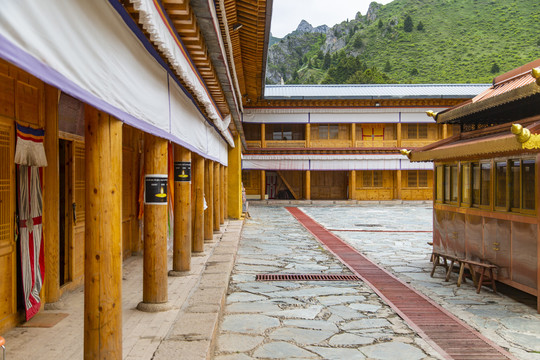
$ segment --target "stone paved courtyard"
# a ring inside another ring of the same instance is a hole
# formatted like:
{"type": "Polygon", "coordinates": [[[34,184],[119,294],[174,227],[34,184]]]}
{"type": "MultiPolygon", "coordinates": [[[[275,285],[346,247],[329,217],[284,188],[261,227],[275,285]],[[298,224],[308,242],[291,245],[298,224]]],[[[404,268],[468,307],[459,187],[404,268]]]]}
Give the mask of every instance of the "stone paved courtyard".
{"type": "MultiPolygon", "coordinates": [[[[216,348],[215,359],[403,359],[437,359],[442,358],[366,285],[360,282],[334,281],[305,281],[255,282],[255,275],[269,273],[350,273],[350,271],[321,246],[282,206],[251,206],[250,211],[251,219],[246,220],[229,289],[216,348]]],[[[540,317],[533,307],[525,305],[507,296],[494,294],[485,287],[478,295],[470,282],[457,289],[455,275],[448,284],[444,282],[442,269],[431,279],[430,247],[427,243],[432,237],[431,232],[384,232],[388,230],[430,231],[432,222],[431,204],[411,203],[406,205],[303,206],[302,210],[374,261],[430,297],[520,359],[540,359],[540,317]],[[383,230],[378,232],[337,231],[339,230],[383,230]]]]}

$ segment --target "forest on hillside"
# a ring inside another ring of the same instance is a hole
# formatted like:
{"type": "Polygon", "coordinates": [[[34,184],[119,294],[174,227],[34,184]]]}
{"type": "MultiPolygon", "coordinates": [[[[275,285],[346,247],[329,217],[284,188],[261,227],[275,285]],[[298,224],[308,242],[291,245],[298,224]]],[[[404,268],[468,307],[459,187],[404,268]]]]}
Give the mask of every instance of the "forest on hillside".
{"type": "Polygon", "coordinates": [[[372,3],[366,15],[358,13],[322,33],[305,25],[281,39],[274,38],[268,52],[267,73],[267,83],[308,84],[408,83],[489,83],[496,76],[540,57],[540,9],[537,0],[396,0],[386,5],[372,3]]]}

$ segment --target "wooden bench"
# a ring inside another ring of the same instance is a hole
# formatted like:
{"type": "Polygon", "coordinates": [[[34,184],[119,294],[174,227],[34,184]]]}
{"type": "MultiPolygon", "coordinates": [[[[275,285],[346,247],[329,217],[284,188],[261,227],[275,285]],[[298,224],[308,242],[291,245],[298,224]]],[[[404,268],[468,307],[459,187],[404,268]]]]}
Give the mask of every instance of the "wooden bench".
{"type": "Polygon", "coordinates": [[[468,266],[475,286],[477,286],[477,293],[480,293],[481,287],[484,285],[491,285],[494,293],[497,293],[495,279],[492,271],[498,267],[491,264],[473,261],[471,260],[464,260],[464,259],[459,262],[461,262],[459,275],[458,280],[458,286],[460,286],[463,275],[465,263],[468,266]],[[477,280],[474,266],[480,267],[479,277],[477,280]]]}
{"type": "Polygon", "coordinates": [[[495,265],[458,258],[454,256],[445,254],[439,252],[433,251],[431,257],[433,264],[431,275],[433,277],[436,267],[441,266],[445,268],[446,272],[445,281],[449,281],[455,263],[459,264],[459,273],[457,282],[457,286],[460,287],[461,283],[466,283],[466,278],[464,275],[465,266],[467,266],[471,275],[472,280],[477,289],[477,293],[479,293],[483,285],[491,285],[494,293],[497,293],[493,270],[497,268],[495,265]],[[480,267],[479,277],[476,276],[477,272],[475,271],[474,266],[480,267]],[[450,265],[447,264],[449,260],[450,265]]]}

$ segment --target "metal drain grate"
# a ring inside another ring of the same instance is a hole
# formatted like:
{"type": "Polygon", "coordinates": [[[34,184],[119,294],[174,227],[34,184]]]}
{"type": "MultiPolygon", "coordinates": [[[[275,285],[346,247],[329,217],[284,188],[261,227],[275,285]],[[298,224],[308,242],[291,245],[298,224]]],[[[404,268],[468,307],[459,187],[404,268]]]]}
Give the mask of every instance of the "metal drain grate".
{"type": "Polygon", "coordinates": [[[355,275],[339,274],[257,274],[256,277],[256,281],[360,281],[359,277],[355,275]]]}

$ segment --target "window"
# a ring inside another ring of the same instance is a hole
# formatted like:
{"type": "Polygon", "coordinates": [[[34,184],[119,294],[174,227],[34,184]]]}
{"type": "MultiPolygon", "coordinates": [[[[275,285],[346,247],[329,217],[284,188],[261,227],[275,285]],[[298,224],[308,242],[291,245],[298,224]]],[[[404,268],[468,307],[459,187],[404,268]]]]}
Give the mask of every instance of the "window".
{"type": "Polygon", "coordinates": [[[523,160],[522,163],[522,208],[528,210],[535,210],[535,160],[523,160]]]}
{"type": "Polygon", "coordinates": [[[451,166],[444,166],[444,201],[448,203],[452,203],[457,202],[458,184],[457,172],[457,168],[456,164],[451,166]]]}
{"type": "Polygon", "coordinates": [[[490,206],[490,199],[491,171],[491,164],[489,163],[481,163],[481,201],[480,205],[490,206]]]}
{"type": "Polygon", "coordinates": [[[363,171],[363,187],[367,187],[378,188],[382,187],[382,171],[378,170],[380,171],[363,171]]]}
{"type": "Polygon", "coordinates": [[[411,188],[422,187],[427,187],[427,171],[407,171],[407,187],[411,188]]]}
{"type": "Polygon", "coordinates": [[[427,139],[428,137],[428,125],[426,124],[408,124],[407,127],[407,139],[427,139]]]}
{"type": "Polygon", "coordinates": [[[495,207],[502,207],[506,208],[507,173],[507,162],[505,161],[503,162],[496,162],[495,167],[495,174],[496,178],[495,183],[496,188],[495,191],[495,207]]]}
{"type": "Polygon", "coordinates": [[[305,124],[266,124],[266,140],[305,140],[305,124]]]}
{"type": "Polygon", "coordinates": [[[440,202],[444,201],[443,200],[444,189],[443,184],[444,175],[443,170],[444,172],[444,167],[442,166],[437,166],[436,169],[436,200],[440,202]]]}
{"type": "Polygon", "coordinates": [[[319,124],[319,139],[338,139],[339,131],[339,125],[337,124],[319,124]]]}
{"type": "Polygon", "coordinates": [[[251,172],[247,170],[243,170],[242,173],[242,179],[244,188],[251,188],[251,172]]]}
{"type": "Polygon", "coordinates": [[[480,179],[480,166],[478,163],[474,163],[473,165],[472,163],[472,204],[475,205],[480,205],[480,184],[481,186],[480,179]]]}
{"type": "Polygon", "coordinates": [[[521,208],[520,199],[520,186],[521,182],[520,177],[520,160],[511,160],[510,163],[510,208],[514,210],[518,210],[521,208]]]}
{"type": "Polygon", "coordinates": [[[461,198],[462,203],[469,204],[471,203],[471,196],[470,198],[471,190],[471,185],[470,181],[471,173],[471,168],[470,164],[462,164],[461,167],[461,182],[462,186],[461,191],[461,198]]]}

